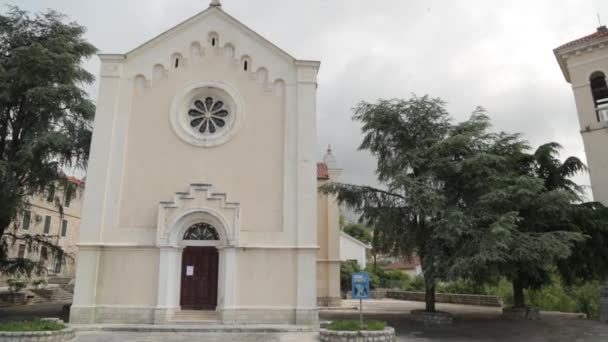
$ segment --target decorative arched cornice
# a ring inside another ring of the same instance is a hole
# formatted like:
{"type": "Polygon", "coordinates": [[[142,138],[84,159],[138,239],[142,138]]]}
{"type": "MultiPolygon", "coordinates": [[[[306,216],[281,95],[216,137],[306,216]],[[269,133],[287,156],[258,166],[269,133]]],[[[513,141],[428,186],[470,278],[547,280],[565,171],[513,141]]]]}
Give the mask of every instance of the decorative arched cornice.
{"type": "Polygon", "coordinates": [[[166,201],[159,204],[157,228],[157,246],[162,247],[178,247],[186,230],[194,224],[203,222],[214,226],[220,236],[221,245],[228,246],[238,246],[240,204],[227,201],[226,194],[213,192],[212,186],[208,184],[191,184],[188,192],[176,192],[173,201],[166,201]]]}
{"type": "MultiPolygon", "coordinates": [[[[255,81],[261,85],[265,90],[272,90],[273,85],[277,82],[284,82],[284,80],[276,75],[271,78],[271,70],[264,66],[257,66],[254,70],[253,57],[245,53],[239,57],[236,56],[236,49],[235,45],[231,43],[227,43],[222,46],[220,45],[221,37],[217,32],[213,31],[208,33],[207,41],[204,48],[198,41],[194,41],[184,48],[185,54],[179,51],[173,52],[168,58],[168,67],[164,66],[167,62],[154,64],[151,70],[144,71],[138,68],[134,71],[133,78],[137,75],[151,75],[147,79],[153,79],[152,84],[163,81],[172,72],[179,72],[178,70],[185,70],[193,64],[195,65],[203,62],[206,57],[204,50],[216,51],[217,54],[223,54],[226,58],[227,62],[231,64],[239,64],[240,71],[250,74],[250,79],[255,81]],[[215,41],[215,45],[211,44],[215,41]]],[[[284,94],[281,92],[273,92],[276,94],[284,94]]]]}

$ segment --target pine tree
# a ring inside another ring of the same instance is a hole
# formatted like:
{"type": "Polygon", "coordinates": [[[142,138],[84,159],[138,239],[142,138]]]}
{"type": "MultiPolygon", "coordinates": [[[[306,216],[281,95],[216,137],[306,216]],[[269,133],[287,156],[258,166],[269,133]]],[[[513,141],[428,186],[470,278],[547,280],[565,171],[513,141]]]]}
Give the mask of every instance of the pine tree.
{"type": "Polygon", "coordinates": [[[94,81],[94,77],[81,66],[82,61],[96,52],[95,48],[83,38],[85,28],[75,23],[64,23],[65,16],[51,10],[33,16],[15,7],[11,7],[7,13],[0,15],[0,243],[0,271],[6,273],[30,272],[38,264],[22,259],[9,260],[6,253],[8,246],[18,240],[37,245],[44,245],[55,250],[59,249],[43,236],[20,235],[17,231],[8,230],[10,225],[28,205],[27,198],[33,194],[49,192],[55,187],[60,186],[67,190],[68,197],[74,194],[73,189],[65,179],[62,169],[67,167],[75,169],[85,167],[87,159],[91,135],[91,124],[94,114],[94,105],[81,87],[94,81]]]}

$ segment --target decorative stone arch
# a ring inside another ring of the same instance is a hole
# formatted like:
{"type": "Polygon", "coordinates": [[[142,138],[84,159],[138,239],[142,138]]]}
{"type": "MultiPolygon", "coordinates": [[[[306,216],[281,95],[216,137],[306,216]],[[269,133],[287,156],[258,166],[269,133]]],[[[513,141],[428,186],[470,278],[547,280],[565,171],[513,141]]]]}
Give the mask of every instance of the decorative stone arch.
{"type": "Polygon", "coordinates": [[[222,247],[234,244],[230,237],[230,232],[229,224],[225,218],[214,210],[207,208],[195,208],[184,210],[170,225],[170,230],[166,241],[166,245],[175,247],[196,246],[217,246],[222,247]],[[219,240],[209,243],[197,243],[188,240],[184,240],[184,234],[194,225],[199,223],[205,223],[210,225],[215,229],[219,236],[219,240]]]}
{"type": "Polygon", "coordinates": [[[175,312],[180,311],[180,295],[181,287],[182,257],[183,249],[188,246],[212,246],[217,248],[219,253],[217,310],[223,319],[223,311],[234,309],[236,288],[236,247],[238,243],[239,217],[239,203],[227,202],[225,194],[213,192],[211,184],[191,184],[189,192],[177,192],[173,201],[160,202],[157,231],[157,245],[160,250],[158,280],[158,296],[155,317],[155,323],[165,323],[171,319],[175,312]],[[184,235],[192,226],[202,223],[207,224],[214,228],[218,235],[218,240],[184,240],[184,235]]]}

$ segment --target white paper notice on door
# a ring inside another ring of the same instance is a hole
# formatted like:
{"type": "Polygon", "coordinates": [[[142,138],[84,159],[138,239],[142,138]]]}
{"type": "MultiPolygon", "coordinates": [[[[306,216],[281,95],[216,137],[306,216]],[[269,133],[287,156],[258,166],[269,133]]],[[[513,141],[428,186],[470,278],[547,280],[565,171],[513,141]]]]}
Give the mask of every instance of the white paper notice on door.
{"type": "Polygon", "coordinates": [[[194,266],[187,266],[186,271],[186,276],[193,276],[194,272],[194,266]]]}

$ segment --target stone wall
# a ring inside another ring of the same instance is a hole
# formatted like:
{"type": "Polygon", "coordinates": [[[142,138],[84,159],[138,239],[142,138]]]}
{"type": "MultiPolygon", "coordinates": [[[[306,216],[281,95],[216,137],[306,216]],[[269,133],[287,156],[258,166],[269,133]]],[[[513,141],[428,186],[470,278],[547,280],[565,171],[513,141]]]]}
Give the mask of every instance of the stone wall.
{"type": "Polygon", "coordinates": [[[341,342],[346,341],[351,342],[391,342],[396,340],[394,327],[387,327],[382,331],[333,331],[324,329],[320,329],[319,336],[319,340],[322,342],[341,342]]]}
{"type": "Polygon", "coordinates": [[[0,342],[6,341],[15,342],[57,342],[68,341],[73,340],[75,336],[74,329],[68,328],[63,330],[57,331],[26,332],[0,332],[0,342]]]}
{"type": "MultiPolygon", "coordinates": [[[[502,299],[497,296],[478,295],[456,294],[444,294],[438,293],[436,296],[436,302],[441,303],[446,303],[468,305],[486,306],[495,307],[503,307],[502,299]]],[[[386,298],[414,301],[425,301],[425,296],[424,292],[403,291],[389,290],[386,293],[386,298]]]]}

